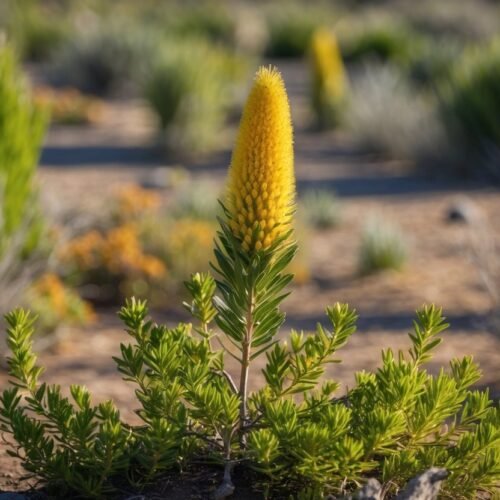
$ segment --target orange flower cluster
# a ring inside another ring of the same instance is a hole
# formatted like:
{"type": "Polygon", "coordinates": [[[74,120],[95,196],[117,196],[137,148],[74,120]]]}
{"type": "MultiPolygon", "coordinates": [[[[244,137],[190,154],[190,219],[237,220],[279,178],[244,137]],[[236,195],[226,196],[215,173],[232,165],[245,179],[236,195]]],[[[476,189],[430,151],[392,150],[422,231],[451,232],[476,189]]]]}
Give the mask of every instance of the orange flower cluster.
{"type": "Polygon", "coordinates": [[[150,212],[158,209],[161,204],[161,198],[159,194],[150,190],[144,189],[135,184],[131,184],[122,187],[119,191],[116,198],[118,215],[123,218],[128,218],[140,215],[146,212],[150,212]]]}
{"type": "Polygon", "coordinates": [[[34,98],[35,102],[49,110],[53,122],[64,124],[77,124],[97,122],[101,118],[103,104],[95,98],[83,95],[76,89],[70,88],[58,90],[46,87],[40,87],[35,89],[34,98]]]}
{"type": "Polygon", "coordinates": [[[132,224],[125,224],[110,230],[103,236],[95,230],[76,238],[68,243],[62,252],[62,259],[73,264],[80,270],[85,271],[102,267],[112,274],[143,274],[148,277],[155,278],[161,277],[166,273],[166,269],[162,261],[151,255],[144,254],[136,227],[132,224]]]}
{"type": "Polygon", "coordinates": [[[72,290],[66,287],[57,275],[50,273],[46,273],[32,285],[31,294],[36,307],[37,303],[43,304],[42,309],[48,309],[62,322],[66,321],[70,322],[87,323],[95,320],[95,314],[90,304],[83,300],[72,290]]]}

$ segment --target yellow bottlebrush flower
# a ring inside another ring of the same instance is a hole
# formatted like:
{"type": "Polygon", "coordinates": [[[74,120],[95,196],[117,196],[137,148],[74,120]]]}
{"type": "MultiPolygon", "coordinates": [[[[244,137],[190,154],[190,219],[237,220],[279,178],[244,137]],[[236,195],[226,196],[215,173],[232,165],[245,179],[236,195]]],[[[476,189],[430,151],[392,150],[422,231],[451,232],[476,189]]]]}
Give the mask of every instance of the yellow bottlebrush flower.
{"type": "Polygon", "coordinates": [[[328,29],[321,28],[314,33],[311,43],[312,83],[312,96],[313,106],[318,118],[320,125],[334,125],[337,120],[338,107],[345,97],[347,81],[343,62],[336,38],[328,29]]]}
{"type": "Polygon", "coordinates": [[[254,83],[245,106],[230,167],[227,201],[227,205],[230,215],[230,225],[234,234],[242,241],[243,248],[248,251],[269,247],[282,232],[289,231],[294,202],[295,184],[293,162],[293,133],[289,105],[285,87],[281,75],[276,69],[262,67],[257,72],[254,83]]]}

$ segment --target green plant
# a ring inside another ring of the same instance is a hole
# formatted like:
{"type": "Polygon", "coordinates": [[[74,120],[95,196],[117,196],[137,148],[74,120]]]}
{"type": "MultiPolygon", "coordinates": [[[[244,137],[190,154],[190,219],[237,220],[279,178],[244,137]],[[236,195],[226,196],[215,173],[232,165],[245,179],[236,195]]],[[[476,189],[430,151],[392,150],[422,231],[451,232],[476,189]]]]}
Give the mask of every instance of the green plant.
{"type": "Polygon", "coordinates": [[[347,124],[355,139],[362,147],[400,159],[411,160],[420,164],[426,165],[430,159],[439,158],[441,161],[449,156],[449,149],[446,137],[433,96],[420,92],[408,81],[403,72],[392,66],[368,65],[352,79],[352,93],[349,105],[347,124]]]}
{"type": "Polygon", "coordinates": [[[344,58],[347,63],[359,62],[368,59],[373,59],[379,62],[391,62],[402,65],[406,64],[419,43],[418,36],[407,28],[390,23],[386,25],[374,26],[363,29],[357,36],[353,36],[344,44],[342,52],[344,58]]]}
{"type": "Polygon", "coordinates": [[[303,217],[306,223],[317,229],[327,229],[338,226],[341,219],[341,207],[340,203],[336,197],[331,191],[323,190],[307,190],[304,194],[300,202],[299,214],[303,217]]]}
{"type": "Polygon", "coordinates": [[[227,98],[231,93],[239,72],[239,64],[233,55],[202,40],[191,40],[181,43],[177,41],[169,43],[153,63],[151,70],[146,78],[144,93],[151,107],[158,117],[159,125],[165,145],[169,149],[187,153],[199,153],[212,149],[220,136],[220,129],[224,124],[230,108],[231,100],[227,98]]]}
{"type": "Polygon", "coordinates": [[[407,260],[407,246],[404,237],[397,228],[382,220],[376,219],[372,219],[366,225],[363,232],[359,256],[359,269],[362,274],[367,274],[387,269],[400,270],[407,260]]]}
{"type": "MultiPolygon", "coordinates": [[[[451,74],[449,80],[444,82],[440,92],[442,104],[442,116],[452,142],[461,148],[467,161],[471,157],[481,158],[490,147],[500,149],[500,126],[498,122],[498,114],[500,110],[500,40],[496,39],[484,47],[476,47],[464,54],[451,74]]],[[[465,167],[469,170],[478,163],[472,161],[465,167]]],[[[500,176],[500,170],[497,165],[492,172],[496,175],[500,176]]]]}
{"type": "MultiPolygon", "coordinates": [[[[234,45],[236,38],[236,26],[234,16],[231,16],[231,12],[220,3],[216,2],[206,1],[198,5],[187,8],[179,8],[175,14],[168,17],[167,24],[167,31],[178,38],[192,37],[205,38],[211,41],[216,42],[223,43],[227,45],[234,45]]],[[[171,7],[168,11],[171,13],[171,7]]]]}
{"type": "Polygon", "coordinates": [[[268,41],[265,50],[265,55],[268,57],[287,58],[298,57],[305,55],[310,45],[311,38],[315,29],[327,21],[324,11],[320,13],[312,9],[305,10],[299,6],[292,3],[290,5],[282,6],[270,11],[267,18],[268,32],[268,41]]]}
{"type": "Polygon", "coordinates": [[[150,53],[153,46],[152,37],[146,36],[144,32],[136,30],[127,23],[105,20],[100,20],[97,24],[82,32],[78,32],[58,49],[51,59],[50,74],[51,80],[58,86],[74,87],[84,92],[101,95],[110,93],[121,88],[127,83],[135,83],[146,69],[146,63],[143,57],[143,53],[150,53]]]}
{"type": "Polygon", "coordinates": [[[0,47],[0,167],[2,226],[0,242],[0,254],[4,251],[8,241],[19,229],[24,228],[27,233],[27,247],[33,247],[37,236],[40,231],[40,220],[36,213],[36,202],[33,203],[36,192],[35,176],[37,163],[46,123],[46,115],[41,109],[34,107],[21,76],[15,64],[14,56],[7,47],[0,47]]]}
{"type": "Polygon", "coordinates": [[[42,5],[32,0],[6,0],[6,22],[7,34],[12,41],[22,59],[33,61],[46,61],[50,56],[68,37],[69,33],[68,24],[55,5],[42,5]]]}
{"type": "Polygon", "coordinates": [[[9,451],[60,496],[106,497],[127,479],[139,492],[166,471],[196,463],[214,463],[224,468],[224,477],[214,497],[225,498],[235,491],[232,471],[236,467],[255,471],[253,486],[269,497],[321,498],[330,494],[348,494],[369,476],[378,476],[388,493],[396,493],[409,477],[433,465],[445,467],[450,474],[444,486],[444,496],[461,499],[494,492],[500,475],[500,413],[486,393],[469,389],[481,376],[471,357],[451,361],[450,371],[432,375],[424,368],[447,325],[439,309],[431,305],[418,311],[408,353],[383,350],[381,367],[374,373],[358,372],[355,386],[342,398],[332,397],[339,384],[321,378],[329,364],[338,362],[337,353],[355,331],[356,313],[343,303],[326,308],[330,329],[318,324],[314,332],[292,332],[285,342],[275,338],[285,318],[279,306],[287,294],[284,289],[292,278],[284,270],[297,251],[291,232],[294,191],[292,131],[284,84],[276,70],[263,68],[258,73],[243,115],[230,170],[228,189],[214,253],[217,282],[209,275],[195,274],[187,284],[193,300],[185,305],[195,318],[196,325],[184,324],[169,328],[149,320],[146,303],[131,299],[119,313],[130,339],[122,344],[115,362],[124,379],[134,385],[141,425],[125,425],[111,402],[92,406],[89,393],[82,386],[70,386],[71,398],[63,396],[60,387],[39,382],[42,371],[32,350],[33,318],[21,309],[7,315],[9,346],[12,352],[7,364],[14,384],[0,395],[0,428],[18,442],[9,451]],[[257,357],[265,355],[264,384],[254,392],[248,388],[257,357]],[[235,382],[225,366],[227,356],[236,357],[240,375],[235,382]],[[257,142],[258,155],[250,156],[257,142]]]}

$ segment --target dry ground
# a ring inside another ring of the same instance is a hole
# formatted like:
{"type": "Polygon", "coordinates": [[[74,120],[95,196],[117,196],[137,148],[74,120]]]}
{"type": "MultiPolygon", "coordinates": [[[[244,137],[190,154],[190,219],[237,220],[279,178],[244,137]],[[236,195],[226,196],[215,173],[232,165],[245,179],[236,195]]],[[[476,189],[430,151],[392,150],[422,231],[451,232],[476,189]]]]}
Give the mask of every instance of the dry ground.
{"type": "MultiPolygon", "coordinates": [[[[381,348],[404,348],[408,346],[407,335],[416,309],[424,303],[435,303],[442,306],[453,327],[444,334],[445,342],[438,349],[430,368],[434,372],[453,357],[472,353],[484,371],[483,385],[489,385],[497,396],[500,391],[500,337],[488,332],[487,319],[491,303],[468,251],[468,239],[475,224],[452,224],[446,220],[447,210],[456,200],[466,196],[482,216],[489,219],[493,234],[500,235],[500,192],[492,186],[454,181],[425,179],[406,173],[403,165],[383,161],[357,151],[344,137],[330,134],[315,134],[307,130],[304,110],[304,78],[298,65],[284,67],[296,115],[296,166],[299,189],[330,186],[340,195],[343,207],[341,227],[324,232],[311,232],[301,244],[307,247],[312,277],[310,283],[297,287],[284,306],[288,314],[284,337],[289,328],[312,329],[317,321],[326,322],[323,314],[325,306],[336,301],[348,302],[359,311],[359,330],[339,355],[343,362],[332,367],[330,375],[342,382],[344,388],[352,384],[354,371],[374,368],[379,364],[381,348]],[[361,231],[368,216],[375,213],[382,215],[401,227],[409,242],[410,254],[408,265],[403,272],[361,277],[357,275],[357,257],[361,231]]],[[[153,133],[151,121],[141,103],[111,102],[101,125],[92,129],[80,128],[55,128],[49,134],[40,172],[42,192],[46,204],[52,210],[71,207],[100,210],[109,194],[117,185],[132,181],[140,181],[153,167],[163,166],[162,158],[151,144],[153,133]]],[[[48,368],[44,379],[64,385],[79,383],[88,385],[96,400],[113,398],[128,419],[133,419],[136,405],[132,390],[121,381],[110,358],[119,352],[119,342],[127,340],[113,310],[99,311],[99,323],[85,329],[63,331],[61,340],[40,355],[40,362],[48,368]]],[[[186,165],[195,176],[223,179],[229,158],[227,149],[201,161],[190,161],[186,165]]],[[[17,481],[22,470],[5,454],[5,447],[0,446],[0,489],[13,490],[26,485],[17,481]]],[[[165,309],[153,312],[157,320],[173,322],[183,319],[176,304],[166,304],[165,309]]],[[[261,378],[255,365],[252,386],[258,386],[261,378]]],[[[0,367],[0,388],[5,386],[8,377],[0,367]]]]}

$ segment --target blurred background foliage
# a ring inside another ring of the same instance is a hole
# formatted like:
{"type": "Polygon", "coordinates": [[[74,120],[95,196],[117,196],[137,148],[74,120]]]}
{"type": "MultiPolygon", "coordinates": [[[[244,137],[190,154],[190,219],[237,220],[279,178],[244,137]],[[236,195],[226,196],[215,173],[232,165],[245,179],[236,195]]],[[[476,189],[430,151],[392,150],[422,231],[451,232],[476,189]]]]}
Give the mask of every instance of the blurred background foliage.
{"type": "MultiPolygon", "coordinates": [[[[84,321],[92,316],[88,304],[78,302],[75,288],[88,302],[116,302],[129,294],[147,295],[159,303],[179,291],[190,272],[207,270],[221,187],[193,181],[186,172],[172,170],[168,179],[149,187],[126,186],[110,200],[105,211],[81,227],[61,228],[51,221],[45,223],[38,207],[35,170],[48,114],[53,125],[95,125],[106,110],[106,103],[130,99],[141,100],[149,109],[158,134],[151,140],[161,147],[166,160],[206,157],[227,147],[227,132],[236,123],[252,72],[258,64],[298,60],[309,84],[305,98],[310,133],[342,134],[359,147],[384,158],[401,160],[417,172],[500,179],[500,3],[486,0],[389,0],[245,1],[203,0],[199,1],[123,0],[3,0],[0,5],[0,160],[2,219],[0,242],[0,282],[20,284],[10,289],[29,289],[29,299],[49,312],[42,320],[49,330],[66,321],[84,321]],[[15,260],[28,270],[27,259],[37,260],[32,272],[13,273],[15,260]],[[25,87],[21,69],[25,69],[33,82],[33,94],[25,87]]],[[[369,224],[360,241],[360,273],[386,268],[400,269],[408,256],[399,232],[379,222],[369,224]]],[[[333,230],[343,224],[339,201],[328,191],[301,192],[298,234],[307,247],[307,230],[333,230]]],[[[296,262],[297,283],[310,279],[307,248],[296,262]]]]}

